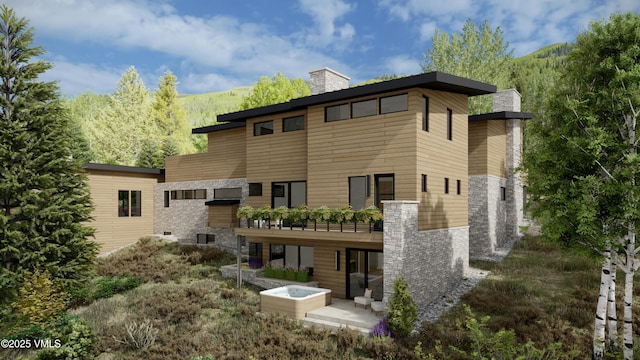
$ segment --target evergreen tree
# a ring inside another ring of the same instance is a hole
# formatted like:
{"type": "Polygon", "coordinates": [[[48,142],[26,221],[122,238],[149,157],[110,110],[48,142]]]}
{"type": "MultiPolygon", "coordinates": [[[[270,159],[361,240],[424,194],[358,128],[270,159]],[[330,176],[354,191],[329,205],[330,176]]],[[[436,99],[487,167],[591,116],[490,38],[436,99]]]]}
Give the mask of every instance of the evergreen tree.
{"type": "Polygon", "coordinates": [[[254,86],[251,94],[243,99],[239,106],[240,109],[243,110],[280,103],[286,102],[292,99],[310,95],[310,91],[306,82],[301,79],[290,80],[283,74],[279,72],[270,79],[267,77],[262,77],[254,86]]]}
{"type": "Polygon", "coordinates": [[[166,138],[171,138],[176,147],[179,154],[187,154],[195,151],[190,139],[191,129],[188,123],[185,112],[178,101],[177,83],[177,79],[173,74],[168,70],[160,79],[158,90],[154,94],[154,100],[152,106],[153,115],[160,139],[163,143],[166,138]]]}
{"type": "Polygon", "coordinates": [[[136,162],[136,166],[148,168],[164,168],[164,155],[159,146],[157,141],[149,138],[150,139],[143,139],[140,154],[136,162]]]}
{"type": "Polygon", "coordinates": [[[84,279],[91,274],[96,257],[98,245],[87,238],[93,235],[93,229],[85,224],[91,219],[92,204],[82,163],[73,152],[73,136],[68,112],[62,103],[55,83],[38,81],[38,77],[52,66],[48,62],[36,59],[45,52],[40,46],[33,46],[33,31],[24,18],[18,18],[12,9],[2,4],[0,8],[0,47],[2,55],[0,99],[0,286],[3,294],[0,298],[0,306],[12,300],[27,274],[40,270],[49,272],[53,278],[67,285],[84,279]]]}
{"type": "Polygon", "coordinates": [[[394,294],[389,301],[389,308],[387,316],[389,328],[394,336],[403,337],[409,335],[418,319],[417,306],[410,293],[408,285],[402,276],[399,276],[395,281],[393,286],[394,290],[394,294]]]}
{"type": "Polygon", "coordinates": [[[99,114],[104,112],[108,105],[106,95],[97,95],[90,92],[86,92],[72,99],[65,100],[65,104],[69,111],[73,123],[76,124],[76,133],[81,141],[78,146],[85,154],[85,162],[96,162],[94,153],[93,155],[92,147],[96,140],[90,129],[94,126],[92,125],[98,118],[99,114]]]}
{"type": "MultiPolygon", "coordinates": [[[[512,86],[510,78],[511,73],[510,66],[513,52],[509,49],[509,42],[505,42],[502,30],[498,27],[493,31],[486,20],[478,29],[471,19],[467,19],[463,27],[462,34],[454,33],[450,38],[448,34],[437,30],[432,38],[433,48],[428,51],[421,66],[424,72],[439,71],[495,85],[500,89],[512,86]]],[[[492,113],[492,100],[490,96],[472,97],[469,102],[469,114],[492,113]]]]}
{"type": "Polygon", "coordinates": [[[90,135],[92,139],[92,150],[97,162],[132,166],[136,164],[142,147],[142,140],[151,136],[156,136],[156,128],[150,116],[149,107],[150,98],[149,93],[134,67],[130,66],[125,72],[119,81],[115,93],[108,96],[108,107],[102,111],[89,128],[90,135]]]}

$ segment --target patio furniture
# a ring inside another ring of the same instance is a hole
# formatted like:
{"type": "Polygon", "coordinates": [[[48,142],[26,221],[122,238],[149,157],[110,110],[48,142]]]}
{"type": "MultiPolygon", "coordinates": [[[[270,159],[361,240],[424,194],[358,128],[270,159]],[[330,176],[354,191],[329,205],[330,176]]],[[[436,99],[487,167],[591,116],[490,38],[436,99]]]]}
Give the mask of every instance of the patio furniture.
{"type": "Polygon", "coordinates": [[[373,301],[370,305],[371,311],[374,312],[375,315],[378,316],[385,312],[387,309],[386,305],[381,301],[373,301]]]}
{"type": "Polygon", "coordinates": [[[354,297],[354,307],[356,307],[360,305],[366,309],[366,308],[371,307],[370,306],[373,301],[372,296],[372,290],[370,289],[365,289],[364,294],[364,296],[358,296],[354,297]]]}

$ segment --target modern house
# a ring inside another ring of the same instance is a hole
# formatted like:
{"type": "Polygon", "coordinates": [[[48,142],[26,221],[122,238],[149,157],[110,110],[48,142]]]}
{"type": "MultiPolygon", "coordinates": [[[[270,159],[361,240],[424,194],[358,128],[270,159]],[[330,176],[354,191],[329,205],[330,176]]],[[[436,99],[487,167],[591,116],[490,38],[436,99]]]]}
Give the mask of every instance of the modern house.
{"type": "MultiPolygon", "coordinates": [[[[235,249],[238,235],[245,239],[251,259],[313,269],[312,279],[338,297],[352,298],[363,294],[365,288],[373,289],[373,298],[389,300],[396,276],[404,275],[417,302],[427,304],[464,275],[470,256],[488,255],[516,233],[522,223],[523,189],[515,170],[520,160],[521,120],[532,116],[519,110],[519,94],[514,90],[494,94],[494,113],[468,117],[468,97],[496,93],[495,86],[439,72],[427,73],[350,88],[347,76],[325,68],[311,72],[311,95],[283,103],[217,116],[221,124],[194,129],[192,133],[208,135],[208,152],[167,158],[163,181],[155,174],[153,233],[170,234],[180,239],[212,243],[222,248],[235,249]],[[337,228],[247,227],[236,219],[236,210],[243,205],[293,208],[298,206],[338,208],[348,204],[357,209],[374,205],[384,210],[384,224],[370,231],[365,227],[343,232],[337,228]]],[[[138,195],[130,192],[127,205],[135,203],[138,195]]],[[[114,185],[110,192],[125,190],[138,190],[114,185]]]]}

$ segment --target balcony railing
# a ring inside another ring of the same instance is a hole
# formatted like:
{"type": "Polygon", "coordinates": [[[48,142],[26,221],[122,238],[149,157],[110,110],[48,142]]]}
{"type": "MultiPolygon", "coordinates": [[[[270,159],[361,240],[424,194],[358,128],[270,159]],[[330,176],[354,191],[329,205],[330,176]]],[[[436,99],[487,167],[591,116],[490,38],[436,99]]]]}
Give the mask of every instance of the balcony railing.
{"type": "Polygon", "coordinates": [[[353,210],[349,205],[338,209],[331,209],[324,207],[309,209],[305,206],[298,207],[293,209],[282,207],[274,209],[267,207],[256,209],[248,206],[244,206],[237,210],[238,224],[239,228],[277,229],[281,230],[324,231],[355,232],[373,232],[382,231],[383,219],[382,211],[374,207],[358,210],[353,210]]]}

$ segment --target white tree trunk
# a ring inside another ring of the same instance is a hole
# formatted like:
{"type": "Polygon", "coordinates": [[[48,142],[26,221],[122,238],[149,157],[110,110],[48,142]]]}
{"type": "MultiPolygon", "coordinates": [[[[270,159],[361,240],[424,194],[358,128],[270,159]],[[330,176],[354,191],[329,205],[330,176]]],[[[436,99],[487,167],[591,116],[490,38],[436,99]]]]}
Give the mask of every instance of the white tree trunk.
{"type": "Polygon", "coordinates": [[[597,304],[595,320],[593,344],[593,360],[600,360],[604,359],[605,347],[605,334],[606,320],[607,302],[611,279],[611,253],[610,248],[608,245],[604,252],[604,256],[601,274],[601,282],[599,296],[597,304]]]}
{"type": "Polygon", "coordinates": [[[636,268],[635,263],[635,232],[630,231],[628,235],[626,250],[626,263],[623,267],[625,273],[624,306],[623,345],[623,354],[625,360],[633,360],[633,315],[632,311],[633,295],[633,280],[636,268]]]}
{"type": "Polygon", "coordinates": [[[610,280],[608,300],[607,318],[608,332],[608,346],[613,349],[618,348],[618,331],[617,324],[616,293],[616,280],[617,276],[616,273],[618,265],[617,263],[618,255],[615,251],[611,253],[610,280]]]}

